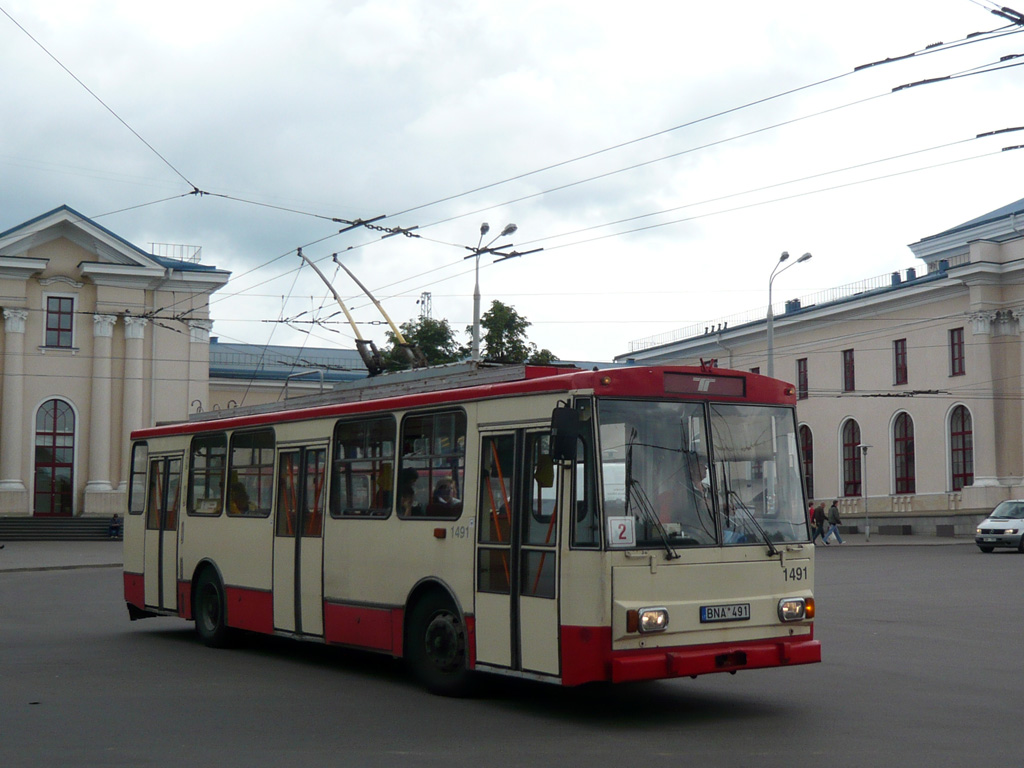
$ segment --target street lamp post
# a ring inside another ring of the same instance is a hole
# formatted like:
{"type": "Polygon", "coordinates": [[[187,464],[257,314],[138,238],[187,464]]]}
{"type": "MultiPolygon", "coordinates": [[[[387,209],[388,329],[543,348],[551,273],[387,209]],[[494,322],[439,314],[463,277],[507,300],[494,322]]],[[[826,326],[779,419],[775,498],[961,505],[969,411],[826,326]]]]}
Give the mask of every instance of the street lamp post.
{"type": "Polygon", "coordinates": [[[864,498],[865,526],[865,542],[870,541],[870,520],[868,508],[868,492],[867,457],[868,449],[872,447],[871,445],[860,444],[860,448],[862,456],[861,472],[862,478],[862,486],[864,498]]]}
{"type": "Polygon", "coordinates": [[[471,356],[473,361],[480,362],[480,309],[481,299],[479,277],[479,264],[480,256],[492,251],[491,245],[499,239],[510,235],[517,231],[517,225],[511,223],[505,226],[501,233],[489,242],[487,246],[481,246],[483,237],[490,231],[489,224],[485,222],[480,226],[480,236],[477,248],[470,248],[474,253],[466,258],[475,258],[475,285],[473,299],[473,322],[471,356]]]}
{"type": "Polygon", "coordinates": [[[774,317],[772,303],[772,284],[776,276],[793,266],[806,261],[812,258],[812,254],[808,252],[804,254],[795,261],[780,269],[778,268],[789,259],[788,251],[783,251],[774,267],[770,276],[768,287],[767,334],[767,373],[769,377],[774,377],[774,317]]]}

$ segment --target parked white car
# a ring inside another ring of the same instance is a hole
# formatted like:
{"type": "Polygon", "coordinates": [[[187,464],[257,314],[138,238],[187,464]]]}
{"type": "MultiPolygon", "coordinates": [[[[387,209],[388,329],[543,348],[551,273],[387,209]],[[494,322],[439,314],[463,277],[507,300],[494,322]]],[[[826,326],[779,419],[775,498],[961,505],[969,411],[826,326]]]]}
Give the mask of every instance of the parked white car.
{"type": "Polygon", "coordinates": [[[986,519],[979,524],[976,530],[976,544],[983,553],[990,553],[997,547],[1015,548],[1020,552],[1024,552],[1024,499],[1002,501],[986,519]]]}

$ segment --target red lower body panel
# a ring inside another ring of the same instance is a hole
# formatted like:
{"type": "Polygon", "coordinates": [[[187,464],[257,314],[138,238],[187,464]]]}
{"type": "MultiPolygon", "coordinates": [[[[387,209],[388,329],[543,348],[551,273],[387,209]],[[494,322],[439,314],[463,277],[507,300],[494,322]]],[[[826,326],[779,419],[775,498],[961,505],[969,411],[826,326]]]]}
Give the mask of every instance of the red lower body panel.
{"type": "Polygon", "coordinates": [[[611,651],[611,629],[606,627],[572,627],[562,626],[562,684],[571,686],[593,681],[627,682],[699,675],[712,673],[816,663],[821,661],[820,642],[813,639],[813,634],[806,636],[703,645],[615,651],[611,651]]]}

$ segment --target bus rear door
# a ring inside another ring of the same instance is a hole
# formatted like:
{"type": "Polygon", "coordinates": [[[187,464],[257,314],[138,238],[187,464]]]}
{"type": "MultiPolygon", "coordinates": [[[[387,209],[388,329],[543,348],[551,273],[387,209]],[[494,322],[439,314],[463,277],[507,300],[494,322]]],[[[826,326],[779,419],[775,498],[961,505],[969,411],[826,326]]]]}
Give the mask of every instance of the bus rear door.
{"type": "Polygon", "coordinates": [[[322,575],[323,553],[322,537],[323,519],[326,502],[326,446],[281,450],[278,455],[278,479],[274,551],[273,598],[275,628],[300,634],[323,636],[323,584],[322,575]]]}
{"type": "Polygon", "coordinates": [[[176,610],[178,574],[177,561],[177,527],[180,499],[182,467],[182,456],[154,458],[150,460],[147,499],[144,564],[145,577],[144,582],[145,602],[147,606],[168,610],[176,610]]]}
{"type": "Polygon", "coordinates": [[[476,663],[545,675],[559,675],[558,525],[555,482],[549,454],[550,432],[519,430],[482,436],[478,521],[475,609],[476,663]]]}

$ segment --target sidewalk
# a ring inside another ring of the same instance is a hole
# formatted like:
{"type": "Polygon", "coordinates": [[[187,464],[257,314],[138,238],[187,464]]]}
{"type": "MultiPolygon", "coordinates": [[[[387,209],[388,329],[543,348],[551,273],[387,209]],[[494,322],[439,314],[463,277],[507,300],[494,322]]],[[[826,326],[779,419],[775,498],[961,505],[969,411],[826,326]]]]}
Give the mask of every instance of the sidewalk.
{"type": "MultiPolygon", "coordinates": [[[[13,541],[4,543],[4,548],[0,550],[0,572],[6,572],[106,567],[122,568],[122,541],[105,542],[13,541]]],[[[863,533],[844,535],[843,547],[858,546],[931,546],[974,545],[973,537],[960,537],[952,538],[916,535],[884,535],[872,534],[867,542],[863,533]]],[[[824,548],[819,541],[816,546],[820,549],[824,548]]],[[[828,546],[841,546],[833,543],[828,546]]]]}
{"type": "Polygon", "coordinates": [[[0,572],[105,567],[123,567],[122,541],[10,541],[3,543],[4,548],[0,550],[0,572]]]}
{"type": "MultiPolygon", "coordinates": [[[[863,533],[845,533],[841,535],[845,544],[839,545],[832,541],[828,546],[943,546],[968,544],[974,545],[974,536],[943,537],[920,535],[881,535],[872,533],[868,542],[863,533]]],[[[820,549],[824,548],[819,537],[816,547],[820,549]]]]}

